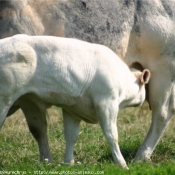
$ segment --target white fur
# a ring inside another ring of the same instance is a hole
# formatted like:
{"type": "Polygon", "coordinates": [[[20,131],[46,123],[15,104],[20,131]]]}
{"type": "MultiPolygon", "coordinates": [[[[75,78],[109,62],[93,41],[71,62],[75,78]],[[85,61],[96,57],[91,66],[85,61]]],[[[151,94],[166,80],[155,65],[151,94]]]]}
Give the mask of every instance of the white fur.
{"type": "MultiPolygon", "coordinates": [[[[122,109],[129,106],[137,106],[142,104],[145,99],[145,83],[147,83],[150,77],[150,73],[147,69],[142,72],[136,71],[131,72],[124,62],[113,52],[108,48],[102,45],[92,44],[74,39],[63,38],[44,36],[38,36],[16,35],[16,36],[0,40],[0,116],[0,125],[2,125],[8,111],[15,101],[22,96],[29,99],[34,102],[42,109],[42,106],[56,105],[62,107],[63,111],[64,125],[65,129],[66,149],[65,162],[70,164],[74,163],[73,152],[73,148],[78,136],[79,124],[81,120],[91,123],[99,123],[110,146],[113,154],[114,162],[123,167],[127,167],[126,163],[120,151],[118,143],[118,136],[116,124],[118,112],[122,109]]],[[[44,149],[40,144],[42,153],[49,155],[44,149]]],[[[45,159],[50,157],[46,155],[45,159]]]]}

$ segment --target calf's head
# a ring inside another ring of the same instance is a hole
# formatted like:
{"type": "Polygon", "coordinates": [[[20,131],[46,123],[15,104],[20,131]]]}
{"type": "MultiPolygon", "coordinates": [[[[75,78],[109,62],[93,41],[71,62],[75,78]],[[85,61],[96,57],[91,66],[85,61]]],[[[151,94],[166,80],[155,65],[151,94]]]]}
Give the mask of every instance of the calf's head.
{"type": "Polygon", "coordinates": [[[130,92],[131,94],[131,100],[127,106],[138,106],[142,104],[144,102],[146,95],[145,85],[149,82],[151,74],[149,70],[148,69],[144,69],[141,73],[139,70],[135,69],[131,69],[131,71],[133,74],[135,78],[134,83],[133,81],[133,86],[130,87],[132,87],[130,92]]]}

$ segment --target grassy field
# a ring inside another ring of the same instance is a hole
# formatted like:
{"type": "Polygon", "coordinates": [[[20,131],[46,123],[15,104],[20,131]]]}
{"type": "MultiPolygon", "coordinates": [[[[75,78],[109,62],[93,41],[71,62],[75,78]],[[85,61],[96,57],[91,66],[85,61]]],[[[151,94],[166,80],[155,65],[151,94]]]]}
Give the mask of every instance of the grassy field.
{"type": "Polygon", "coordinates": [[[120,148],[129,166],[130,170],[125,170],[113,164],[111,152],[99,126],[97,125],[92,125],[82,122],[79,138],[75,148],[75,156],[76,166],[67,166],[63,164],[65,143],[64,139],[61,112],[58,108],[54,107],[49,110],[49,125],[48,134],[50,146],[54,159],[54,163],[50,164],[46,163],[38,163],[39,156],[37,144],[29,132],[25,119],[21,111],[17,111],[14,115],[6,119],[0,133],[0,141],[1,145],[0,150],[0,174],[81,174],[103,174],[108,175],[112,174],[119,175],[148,175],[166,175],[175,174],[175,119],[172,120],[163,137],[156,148],[152,157],[152,162],[136,164],[131,164],[131,162],[134,157],[139,146],[142,142],[150,125],[151,117],[151,112],[149,112],[147,104],[145,104],[140,108],[129,108],[121,112],[118,117],[119,139],[120,148]]]}

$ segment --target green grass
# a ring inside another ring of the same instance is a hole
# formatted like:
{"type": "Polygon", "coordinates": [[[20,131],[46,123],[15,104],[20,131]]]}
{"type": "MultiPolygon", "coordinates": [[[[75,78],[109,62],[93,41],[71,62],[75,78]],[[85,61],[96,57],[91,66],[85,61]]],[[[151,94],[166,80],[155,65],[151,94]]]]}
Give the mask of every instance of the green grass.
{"type": "Polygon", "coordinates": [[[79,138],[74,150],[76,166],[67,166],[63,164],[65,143],[63,133],[63,129],[61,113],[59,109],[54,107],[49,110],[49,123],[48,134],[51,151],[53,155],[54,162],[50,164],[46,163],[38,163],[39,156],[37,144],[29,132],[25,119],[21,111],[16,112],[13,116],[7,118],[0,132],[0,141],[1,145],[0,150],[0,174],[103,174],[107,175],[111,174],[124,175],[166,175],[175,174],[175,120],[173,119],[161,140],[155,150],[152,157],[152,162],[147,163],[131,164],[131,162],[135,155],[138,148],[142,142],[149,128],[151,119],[151,115],[146,104],[145,104],[140,108],[132,108],[121,111],[118,117],[119,143],[122,153],[126,160],[130,170],[126,170],[114,165],[110,148],[103,135],[99,125],[92,125],[82,122],[81,125],[79,138]]]}

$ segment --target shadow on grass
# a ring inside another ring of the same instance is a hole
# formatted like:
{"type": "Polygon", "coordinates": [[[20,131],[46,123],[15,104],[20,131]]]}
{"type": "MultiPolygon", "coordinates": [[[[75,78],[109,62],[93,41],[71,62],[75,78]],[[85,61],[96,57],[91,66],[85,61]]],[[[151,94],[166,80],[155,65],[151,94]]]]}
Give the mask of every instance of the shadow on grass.
{"type": "MultiPolygon", "coordinates": [[[[121,152],[123,156],[127,163],[129,163],[133,160],[135,155],[137,151],[137,148],[134,148],[129,150],[127,149],[122,149],[121,152]]],[[[107,153],[102,155],[97,161],[101,163],[109,162],[113,162],[113,159],[112,154],[110,149],[107,153]]]]}
{"type": "Polygon", "coordinates": [[[162,141],[160,142],[159,143],[155,149],[152,156],[152,161],[156,163],[161,163],[165,161],[174,160],[175,162],[175,140],[173,139],[173,140],[168,141],[170,142],[165,141],[167,142],[162,141]]]}
{"type": "MultiPolygon", "coordinates": [[[[124,146],[123,148],[119,148],[121,149],[121,152],[123,156],[127,163],[130,163],[134,158],[138,148],[138,146],[137,146],[133,144],[134,145],[132,145],[128,147],[129,146],[124,146]]],[[[113,162],[113,159],[112,154],[110,149],[109,148],[105,151],[107,152],[101,156],[97,161],[101,163],[109,162],[113,162]]]]}
{"type": "MultiPolygon", "coordinates": [[[[166,142],[161,141],[157,146],[155,149],[151,158],[151,162],[154,163],[162,163],[168,161],[175,161],[175,140],[170,140],[172,141],[166,142]]],[[[131,162],[134,158],[139,147],[141,143],[139,140],[132,140],[132,142],[130,141],[125,143],[125,142],[122,143],[120,147],[121,151],[122,154],[127,163],[128,164],[132,163],[131,162]]],[[[113,162],[113,159],[111,151],[109,147],[108,147],[105,152],[98,160],[98,162],[104,163],[107,162],[113,162]]]]}

